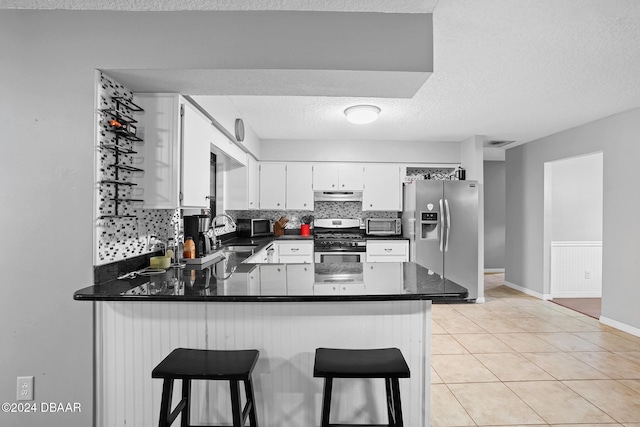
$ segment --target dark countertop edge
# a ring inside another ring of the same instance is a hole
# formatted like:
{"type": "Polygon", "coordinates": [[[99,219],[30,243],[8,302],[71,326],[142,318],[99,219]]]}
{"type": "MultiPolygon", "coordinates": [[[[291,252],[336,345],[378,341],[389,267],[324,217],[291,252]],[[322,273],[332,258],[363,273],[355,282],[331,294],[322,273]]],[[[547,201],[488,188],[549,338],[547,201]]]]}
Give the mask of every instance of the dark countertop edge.
{"type": "Polygon", "coordinates": [[[368,241],[369,240],[409,240],[409,238],[402,235],[395,235],[383,236],[369,235],[365,235],[365,239],[368,241]]]}
{"type": "Polygon", "coordinates": [[[388,295],[334,295],[312,296],[208,296],[204,295],[196,296],[155,295],[107,296],[94,296],[88,297],[81,295],[74,294],[74,300],[81,301],[136,301],[159,302],[219,302],[232,303],[255,302],[265,303],[284,302],[356,302],[389,301],[430,300],[444,303],[455,302],[466,302],[466,295],[456,294],[429,295],[423,294],[388,295]]]}

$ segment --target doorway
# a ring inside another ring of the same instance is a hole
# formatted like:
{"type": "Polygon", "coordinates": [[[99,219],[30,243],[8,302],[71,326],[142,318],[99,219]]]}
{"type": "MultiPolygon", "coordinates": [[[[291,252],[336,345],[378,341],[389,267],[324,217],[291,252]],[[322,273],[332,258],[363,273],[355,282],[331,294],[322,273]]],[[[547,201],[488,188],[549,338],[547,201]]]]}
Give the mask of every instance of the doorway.
{"type": "Polygon", "coordinates": [[[603,152],[598,152],[545,163],[544,176],[544,238],[545,246],[544,279],[545,297],[577,311],[587,306],[590,313],[599,313],[600,301],[602,293],[603,168],[603,152]]]}

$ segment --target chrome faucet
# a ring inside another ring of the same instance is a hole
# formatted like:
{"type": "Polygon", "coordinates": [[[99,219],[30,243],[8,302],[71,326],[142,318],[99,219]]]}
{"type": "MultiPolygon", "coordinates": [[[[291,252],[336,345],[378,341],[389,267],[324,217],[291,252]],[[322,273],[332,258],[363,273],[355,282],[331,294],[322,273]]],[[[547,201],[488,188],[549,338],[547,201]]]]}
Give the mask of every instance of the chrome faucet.
{"type": "Polygon", "coordinates": [[[230,220],[231,225],[236,226],[235,220],[229,215],[225,213],[220,213],[222,214],[218,214],[212,218],[211,224],[212,232],[213,245],[212,249],[217,249],[218,247],[218,239],[215,233],[215,228],[217,219],[221,217],[227,218],[229,222],[230,220]]]}

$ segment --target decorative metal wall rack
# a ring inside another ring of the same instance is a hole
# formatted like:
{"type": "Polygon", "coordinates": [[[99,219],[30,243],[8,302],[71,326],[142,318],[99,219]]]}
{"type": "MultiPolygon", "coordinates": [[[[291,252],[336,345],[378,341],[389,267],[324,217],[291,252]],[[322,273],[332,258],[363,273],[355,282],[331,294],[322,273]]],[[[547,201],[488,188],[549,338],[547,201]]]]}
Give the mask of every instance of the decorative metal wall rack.
{"type": "Polygon", "coordinates": [[[128,155],[138,154],[131,146],[132,142],[142,142],[141,138],[136,135],[136,121],[132,116],[132,112],[141,112],[145,111],[131,100],[118,96],[112,96],[113,107],[100,110],[106,122],[105,130],[113,134],[113,143],[102,142],[100,147],[114,152],[114,161],[106,166],[114,169],[114,179],[104,179],[98,182],[102,185],[110,185],[114,187],[113,197],[109,199],[114,202],[114,213],[101,215],[98,219],[117,218],[136,218],[136,215],[120,213],[121,203],[143,202],[143,200],[130,197],[131,190],[128,196],[121,196],[121,186],[130,188],[138,184],[128,181],[121,171],[134,172],[142,172],[144,170],[131,165],[128,155]]]}

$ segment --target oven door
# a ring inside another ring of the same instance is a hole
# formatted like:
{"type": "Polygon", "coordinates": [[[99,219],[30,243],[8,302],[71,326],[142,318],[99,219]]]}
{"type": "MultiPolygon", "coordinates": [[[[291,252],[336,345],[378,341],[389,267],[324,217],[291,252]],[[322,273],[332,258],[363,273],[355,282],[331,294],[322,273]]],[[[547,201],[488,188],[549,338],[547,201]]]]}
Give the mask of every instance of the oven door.
{"type": "Polygon", "coordinates": [[[355,263],[364,262],[364,258],[365,252],[332,251],[328,252],[316,251],[315,254],[315,263],[355,263]]]}

